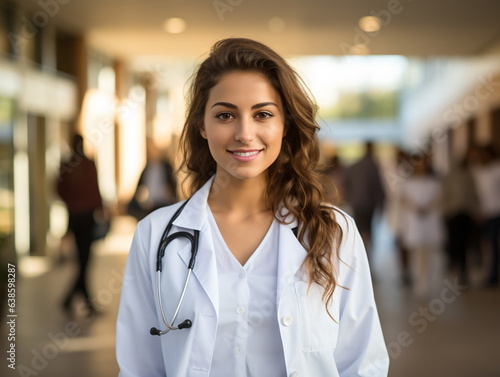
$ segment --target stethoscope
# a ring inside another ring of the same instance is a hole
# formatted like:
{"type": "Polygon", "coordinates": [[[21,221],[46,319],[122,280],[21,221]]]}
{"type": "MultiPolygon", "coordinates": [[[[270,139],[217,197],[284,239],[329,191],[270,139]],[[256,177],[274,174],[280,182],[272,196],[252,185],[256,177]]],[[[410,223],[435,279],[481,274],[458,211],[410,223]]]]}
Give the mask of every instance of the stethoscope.
{"type": "Polygon", "coordinates": [[[185,231],[178,232],[168,235],[174,221],[180,214],[189,200],[187,200],[173,215],[164,231],[158,248],[156,266],[156,273],[157,295],[158,305],[160,309],[162,320],[167,329],[163,330],[160,330],[155,327],[150,328],[150,334],[160,336],[165,334],[172,330],[178,330],[192,327],[192,321],[188,319],[185,320],[176,326],[173,326],[183,301],[184,297],[196,259],[196,255],[198,250],[199,231],[195,229],[193,234],[185,231]],[[189,240],[191,244],[191,257],[188,266],[188,270],[182,291],[172,318],[170,322],[167,321],[165,315],[162,303],[161,284],[162,258],[168,245],[174,240],[180,238],[185,238],[189,240]]]}
{"type": "MultiPolygon", "coordinates": [[[[157,299],[163,322],[166,327],[166,330],[160,330],[155,327],[150,328],[150,334],[160,336],[165,334],[172,330],[178,330],[191,327],[193,322],[189,319],[185,320],[177,326],[173,326],[183,301],[195,262],[198,249],[199,231],[195,229],[193,234],[183,231],[168,235],[174,221],[180,214],[189,200],[189,198],[174,214],[167,225],[163,234],[158,248],[156,266],[157,299]],[[191,244],[191,257],[188,266],[188,270],[183,288],[173,315],[171,320],[169,323],[166,319],[162,303],[161,284],[162,259],[164,255],[166,248],[171,242],[178,238],[187,238],[191,244]]],[[[295,236],[297,236],[297,227],[291,229],[295,236]]]]}

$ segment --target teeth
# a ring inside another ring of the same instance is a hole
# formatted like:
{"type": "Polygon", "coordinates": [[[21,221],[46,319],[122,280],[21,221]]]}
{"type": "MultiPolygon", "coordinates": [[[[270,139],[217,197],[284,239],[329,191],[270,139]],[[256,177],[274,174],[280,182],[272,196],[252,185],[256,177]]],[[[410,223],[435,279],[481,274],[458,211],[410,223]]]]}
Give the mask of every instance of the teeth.
{"type": "Polygon", "coordinates": [[[234,154],[238,156],[245,157],[251,156],[256,154],[260,152],[258,151],[254,151],[252,152],[233,152],[234,154]]]}

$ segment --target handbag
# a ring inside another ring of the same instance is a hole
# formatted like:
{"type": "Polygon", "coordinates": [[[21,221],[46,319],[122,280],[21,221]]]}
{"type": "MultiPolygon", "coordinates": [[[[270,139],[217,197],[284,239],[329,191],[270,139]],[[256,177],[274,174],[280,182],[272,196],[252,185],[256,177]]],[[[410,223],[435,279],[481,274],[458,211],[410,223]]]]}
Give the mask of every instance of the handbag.
{"type": "Polygon", "coordinates": [[[111,227],[111,222],[109,218],[103,214],[102,210],[94,211],[94,220],[95,220],[92,232],[92,241],[103,240],[107,235],[111,227]]]}

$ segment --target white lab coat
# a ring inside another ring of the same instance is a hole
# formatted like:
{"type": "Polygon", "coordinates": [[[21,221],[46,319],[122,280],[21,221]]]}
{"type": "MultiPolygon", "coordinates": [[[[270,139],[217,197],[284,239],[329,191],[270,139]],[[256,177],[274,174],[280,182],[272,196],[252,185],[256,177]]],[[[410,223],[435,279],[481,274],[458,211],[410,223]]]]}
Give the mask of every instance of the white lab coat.
{"type": "MultiPolygon", "coordinates": [[[[180,204],[159,209],[138,224],[127,262],[117,323],[117,357],[121,377],[208,377],[215,343],[219,303],[216,264],[211,232],[207,225],[207,198],[213,180],[209,180],[192,198],[175,221],[170,232],[200,230],[200,240],[196,263],[176,324],[190,318],[193,324],[190,329],[172,331],[160,337],[150,335],[150,327],[164,328],[156,298],[156,258],[159,241],[166,225],[180,204]]],[[[368,264],[362,241],[351,218],[337,216],[344,233],[340,251],[342,261],[337,266],[339,284],[349,289],[337,287],[329,310],[337,323],[328,316],[321,298],[322,289],[313,284],[309,290],[300,267],[307,253],[290,230],[294,225],[279,225],[279,254],[277,284],[277,318],[279,322],[287,372],[287,376],[311,377],[360,376],[372,377],[387,376],[389,361],[374,300],[368,264]]],[[[186,238],[172,242],[164,254],[161,283],[163,302],[167,319],[171,318],[183,286],[191,253],[190,245],[186,238]]]]}

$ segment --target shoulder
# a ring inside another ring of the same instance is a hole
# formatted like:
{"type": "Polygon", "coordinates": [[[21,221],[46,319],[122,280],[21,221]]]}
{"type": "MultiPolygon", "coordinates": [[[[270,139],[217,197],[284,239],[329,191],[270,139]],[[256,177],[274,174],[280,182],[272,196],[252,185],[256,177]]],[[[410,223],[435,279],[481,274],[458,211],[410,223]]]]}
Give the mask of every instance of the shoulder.
{"type": "Polygon", "coordinates": [[[364,245],[354,219],[347,213],[343,210],[333,205],[329,205],[333,214],[339,230],[338,234],[336,238],[338,242],[338,255],[341,260],[349,264],[353,261],[360,252],[363,256],[365,254],[364,245]]]}
{"type": "Polygon", "coordinates": [[[159,228],[165,228],[173,216],[180,207],[186,200],[184,200],[168,206],[162,207],[152,212],[138,222],[137,227],[137,231],[141,233],[141,235],[145,233],[150,233],[155,231],[159,228]]]}
{"type": "Polygon", "coordinates": [[[328,210],[330,210],[334,217],[335,221],[343,231],[347,231],[350,229],[356,229],[356,226],[354,220],[351,215],[350,215],[345,211],[337,206],[330,203],[322,203],[322,206],[328,210]]]}
{"type": "Polygon", "coordinates": [[[330,210],[334,218],[335,222],[338,226],[341,231],[343,236],[351,236],[358,232],[357,227],[355,221],[352,216],[342,209],[332,204],[324,203],[324,206],[330,210]]]}

